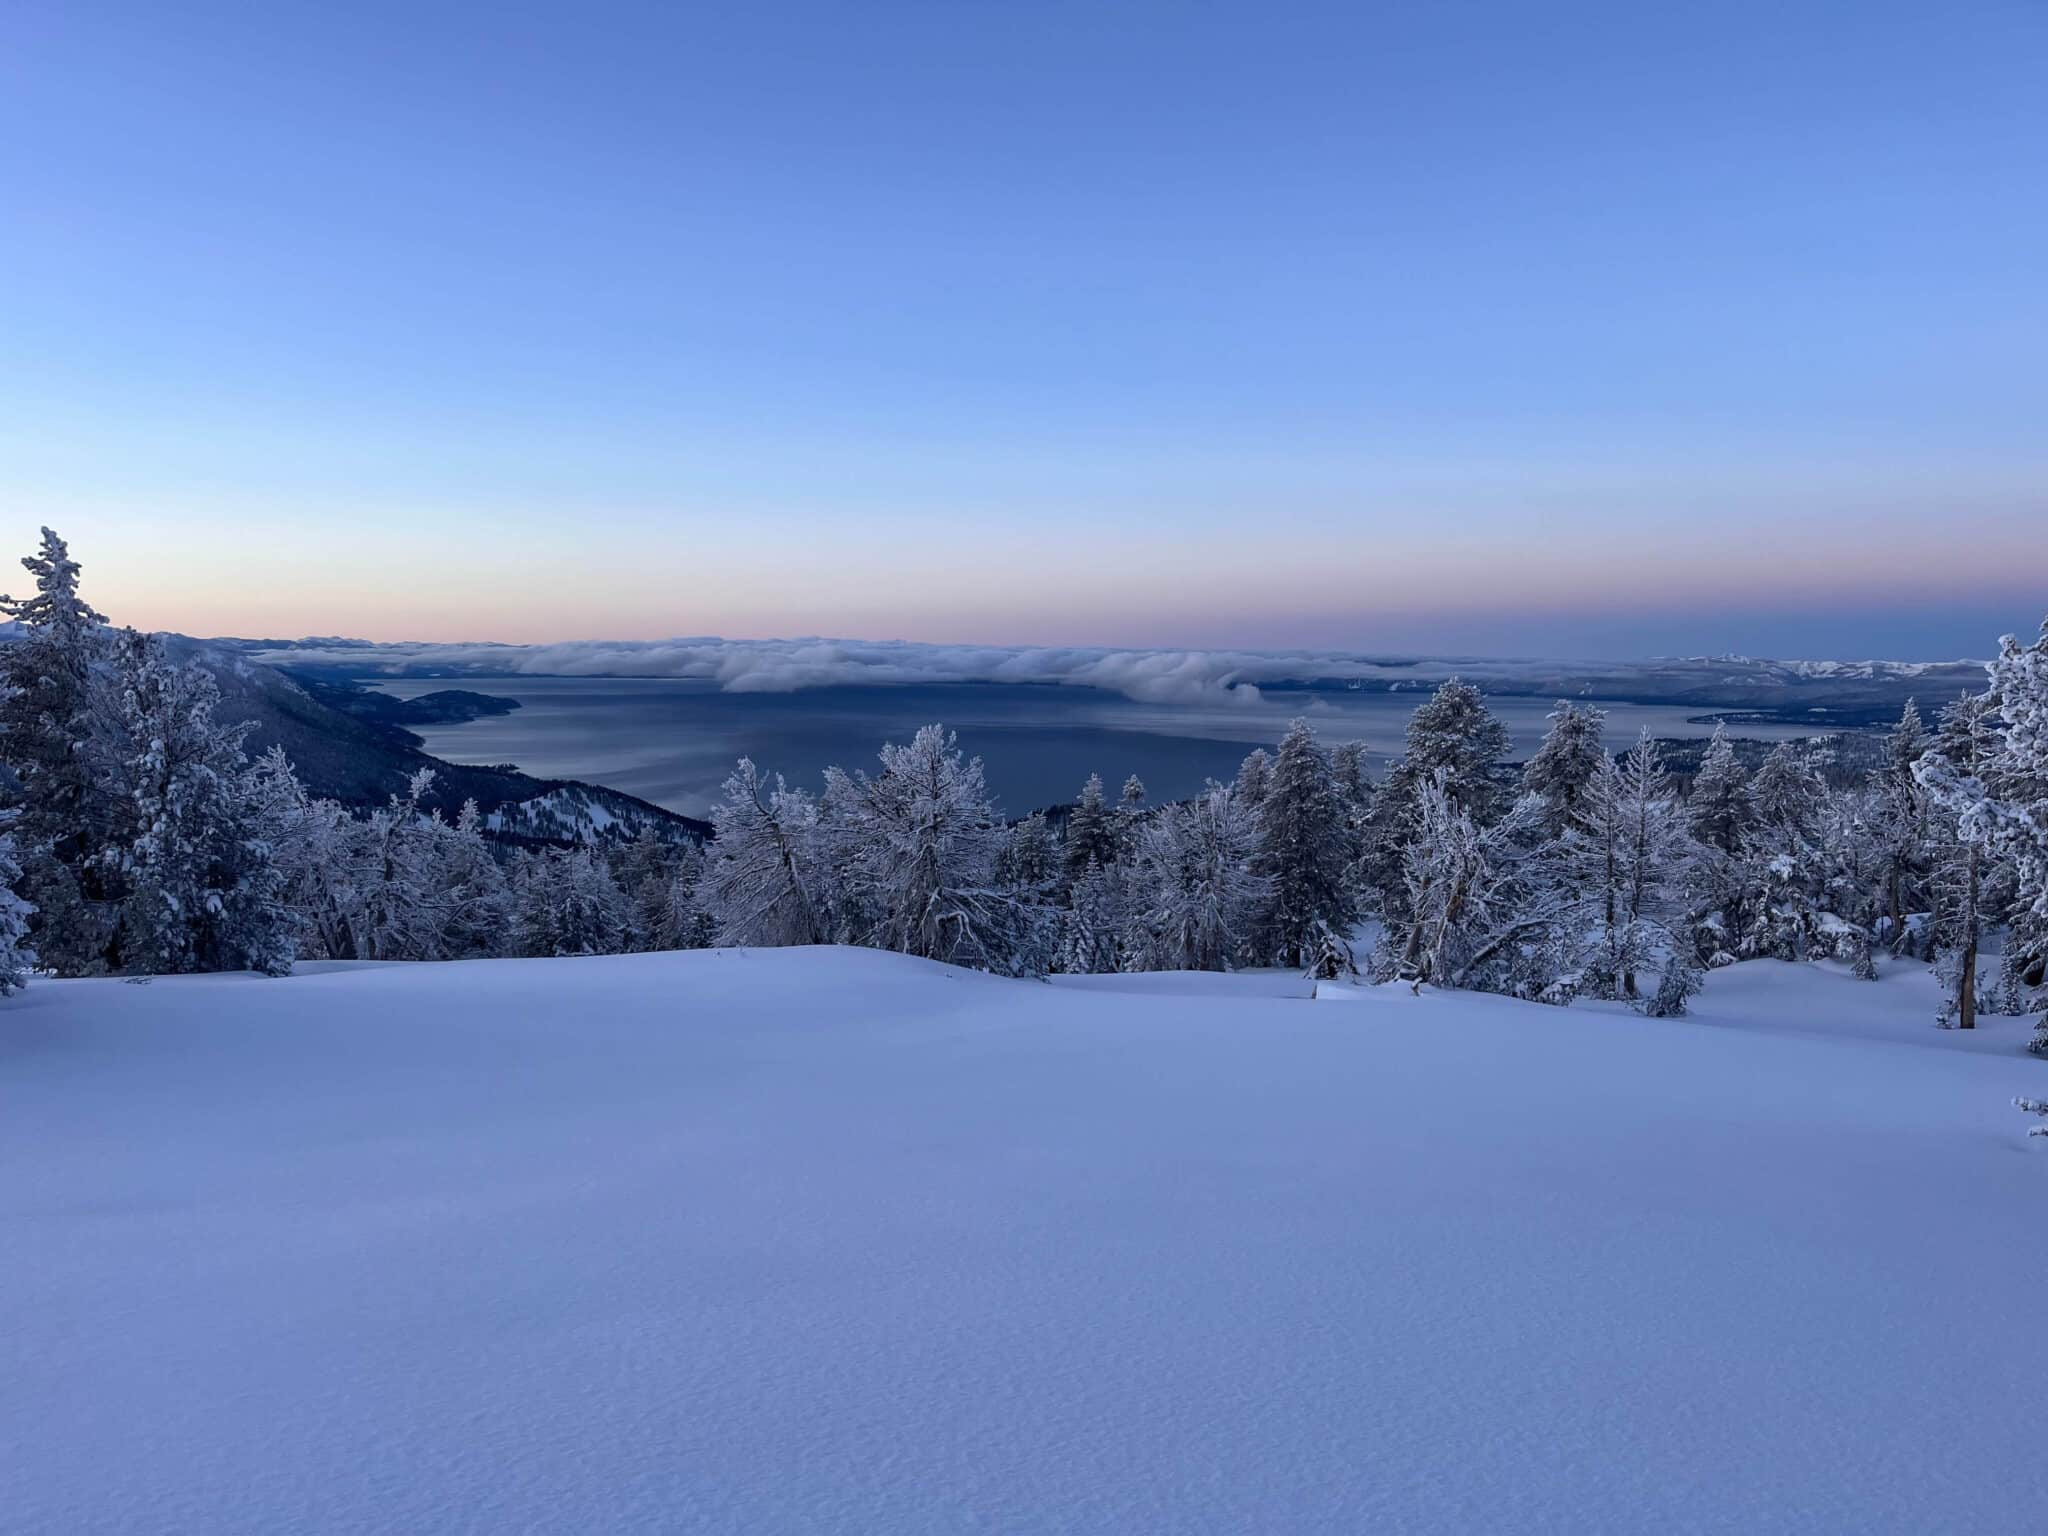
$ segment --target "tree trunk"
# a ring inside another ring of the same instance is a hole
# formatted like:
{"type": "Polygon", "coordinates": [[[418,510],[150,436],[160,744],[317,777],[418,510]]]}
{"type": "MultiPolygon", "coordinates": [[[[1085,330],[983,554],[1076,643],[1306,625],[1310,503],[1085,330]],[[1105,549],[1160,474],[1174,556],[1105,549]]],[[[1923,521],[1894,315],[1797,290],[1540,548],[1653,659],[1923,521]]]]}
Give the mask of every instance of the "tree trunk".
{"type": "Polygon", "coordinates": [[[1974,1029],[1976,1009],[1975,983],[1980,926],[1979,907],[1979,862],[1974,845],[1968,854],[1967,899],[1966,904],[1967,924],[1960,976],[1958,1001],[1959,1029],[1974,1029]]]}
{"type": "Polygon", "coordinates": [[[1975,988],[1978,946],[1976,935],[1972,933],[1965,941],[1958,982],[1958,1028],[1966,1030],[1973,1029],[1975,1024],[1976,1006],[1975,988]]]}

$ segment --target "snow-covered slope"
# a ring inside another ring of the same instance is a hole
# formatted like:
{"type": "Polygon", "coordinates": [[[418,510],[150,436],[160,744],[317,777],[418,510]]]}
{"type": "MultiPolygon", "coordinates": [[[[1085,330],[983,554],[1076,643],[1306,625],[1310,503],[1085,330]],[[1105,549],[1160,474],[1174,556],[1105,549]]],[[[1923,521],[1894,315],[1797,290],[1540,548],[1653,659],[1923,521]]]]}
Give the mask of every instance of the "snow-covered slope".
{"type": "Polygon", "coordinates": [[[2027,1531],[2048,1503],[2037,1421],[2048,1160],[2007,1101],[2048,1083],[2010,1020],[1972,1040],[1935,1033],[1922,977],[1862,985],[1830,972],[1758,965],[1716,975],[1695,1020],[1665,1021],[1389,988],[1339,1004],[1252,979],[1131,978],[1114,987],[1008,982],[869,952],[818,950],[318,970],[291,977],[40,984],[0,1009],[1,1530],[24,1532],[916,1531],[2027,1531]]]}

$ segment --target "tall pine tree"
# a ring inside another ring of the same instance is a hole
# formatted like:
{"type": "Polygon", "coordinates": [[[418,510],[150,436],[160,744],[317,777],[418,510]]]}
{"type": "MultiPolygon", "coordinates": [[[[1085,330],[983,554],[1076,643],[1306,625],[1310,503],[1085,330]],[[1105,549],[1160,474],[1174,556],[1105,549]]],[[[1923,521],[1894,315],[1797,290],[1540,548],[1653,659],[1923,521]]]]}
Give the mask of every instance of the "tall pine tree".
{"type": "Polygon", "coordinates": [[[1306,967],[1320,944],[1323,929],[1345,935],[1358,919],[1348,875],[1356,853],[1346,806],[1329,762],[1306,718],[1293,720],[1273,761],[1267,792],[1258,809],[1255,869],[1269,885],[1258,929],[1259,944],[1269,963],[1289,967],[1306,967]]]}
{"type": "Polygon", "coordinates": [[[103,972],[111,964],[119,897],[119,856],[112,848],[124,815],[107,788],[106,764],[96,756],[93,716],[111,716],[117,704],[107,696],[112,647],[104,618],[79,596],[80,568],[57,533],[44,527],[38,553],[21,560],[36,586],[29,598],[0,597],[0,611],[21,627],[13,642],[0,646],[0,752],[15,779],[13,833],[22,870],[21,894],[34,907],[29,928],[41,964],[62,976],[103,972]]]}

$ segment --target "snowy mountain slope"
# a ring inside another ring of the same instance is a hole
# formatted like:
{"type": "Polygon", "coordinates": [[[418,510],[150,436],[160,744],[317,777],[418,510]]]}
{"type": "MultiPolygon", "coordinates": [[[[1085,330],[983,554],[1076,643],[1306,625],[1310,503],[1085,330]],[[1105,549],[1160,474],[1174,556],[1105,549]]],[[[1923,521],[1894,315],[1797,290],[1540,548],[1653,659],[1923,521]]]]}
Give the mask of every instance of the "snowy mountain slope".
{"type": "Polygon", "coordinates": [[[2044,1081],[2013,1020],[1971,1042],[1933,1031],[1922,977],[1862,985],[1823,970],[1755,965],[1717,974],[1691,1021],[1383,988],[1343,1004],[1260,994],[1259,979],[1140,978],[1142,991],[1004,981],[870,951],[818,950],[307,969],[301,975],[39,984],[0,1009],[0,1186],[8,1391],[0,1394],[4,1531],[636,1531],[2023,1531],[2048,1497],[2034,1420],[2048,1163],[2007,1101],[2044,1081]]]}
{"type": "MultiPolygon", "coordinates": [[[[536,778],[511,767],[454,764],[423,752],[418,737],[396,723],[335,708],[331,684],[316,692],[280,670],[251,661],[246,656],[172,636],[173,653],[205,664],[221,690],[220,718],[255,723],[246,747],[252,757],[275,745],[282,746],[311,792],[360,810],[383,805],[419,767],[433,768],[437,779],[425,803],[452,819],[466,799],[476,799],[494,833],[531,841],[580,843],[627,835],[645,825],[675,837],[704,838],[709,825],[607,787],[572,780],[536,778]]],[[[455,691],[456,701],[478,698],[455,691]]]]}

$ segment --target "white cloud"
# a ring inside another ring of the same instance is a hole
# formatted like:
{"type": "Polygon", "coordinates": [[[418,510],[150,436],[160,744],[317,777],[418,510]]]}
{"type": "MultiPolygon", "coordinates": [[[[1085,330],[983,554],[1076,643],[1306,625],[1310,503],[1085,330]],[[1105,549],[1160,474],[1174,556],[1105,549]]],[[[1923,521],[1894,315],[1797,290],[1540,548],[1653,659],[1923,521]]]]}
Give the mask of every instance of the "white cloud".
{"type": "Polygon", "coordinates": [[[320,639],[253,653],[271,664],[346,668],[353,676],[571,676],[692,679],[732,693],[787,693],[832,686],[983,682],[1091,687],[1151,704],[1257,703],[1265,686],[1316,681],[1354,684],[1369,689],[1424,690],[1455,674],[1500,693],[1750,703],[1745,694],[1818,678],[1925,684],[1956,677],[1973,686],[1982,673],[1975,663],[1908,664],[1880,662],[1814,664],[1734,658],[1668,658],[1630,663],[1454,658],[1387,659],[1353,653],[972,646],[814,638],[758,641],[697,637],[655,641],[587,641],[540,645],[389,643],[320,639]]]}
{"type": "Polygon", "coordinates": [[[347,667],[362,675],[520,675],[654,677],[702,680],[729,692],[790,692],[833,685],[987,682],[1088,686],[1151,703],[1258,701],[1260,685],[1322,677],[1383,682],[1448,675],[1445,667],[1405,665],[1340,654],[964,646],[823,639],[744,641],[699,637],[659,641],[590,641],[531,646],[317,641],[258,653],[257,659],[274,664],[347,667]]]}

